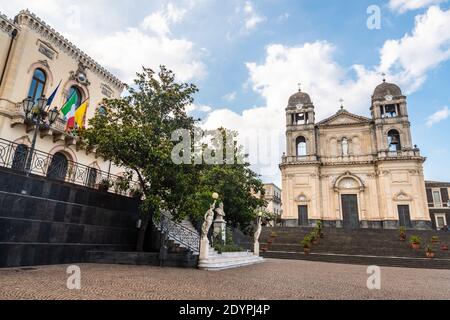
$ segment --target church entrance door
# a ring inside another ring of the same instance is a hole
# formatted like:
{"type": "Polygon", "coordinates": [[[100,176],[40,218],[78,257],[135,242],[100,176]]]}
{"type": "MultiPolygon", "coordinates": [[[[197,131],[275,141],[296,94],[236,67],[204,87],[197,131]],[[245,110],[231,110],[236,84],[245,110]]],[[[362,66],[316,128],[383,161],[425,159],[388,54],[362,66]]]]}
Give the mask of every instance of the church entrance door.
{"type": "Polygon", "coordinates": [[[301,226],[307,226],[309,225],[308,216],[308,207],[303,205],[299,206],[298,207],[298,225],[301,226]]]}
{"type": "Polygon", "coordinates": [[[359,223],[358,208],[358,200],[357,195],[347,194],[343,195],[342,196],[342,203],[343,223],[343,227],[347,229],[359,229],[360,225],[359,223]]]}

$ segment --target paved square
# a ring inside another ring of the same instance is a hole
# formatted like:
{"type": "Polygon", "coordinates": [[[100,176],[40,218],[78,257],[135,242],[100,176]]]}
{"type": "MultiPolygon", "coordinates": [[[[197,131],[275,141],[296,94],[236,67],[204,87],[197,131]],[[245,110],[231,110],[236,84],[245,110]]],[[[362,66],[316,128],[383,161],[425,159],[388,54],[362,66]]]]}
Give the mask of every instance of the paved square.
{"type": "Polygon", "coordinates": [[[266,300],[287,299],[450,299],[450,270],[435,270],[392,268],[381,268],[381,290],[369,291],[366,285],[368,276],[366,266],[347,265],[288,260],[268,260],[264,264],[217,272],[209,272],[191,269],[183,269],[134,266],[81,264],[81,290],[68,290],[66,286],[67,277],[66,270],[67,266],[54,266],[19,269],[0,269],[0,299],[161,299],[189,299],[198,300],[221,299],[262,299],[266,300]]]}

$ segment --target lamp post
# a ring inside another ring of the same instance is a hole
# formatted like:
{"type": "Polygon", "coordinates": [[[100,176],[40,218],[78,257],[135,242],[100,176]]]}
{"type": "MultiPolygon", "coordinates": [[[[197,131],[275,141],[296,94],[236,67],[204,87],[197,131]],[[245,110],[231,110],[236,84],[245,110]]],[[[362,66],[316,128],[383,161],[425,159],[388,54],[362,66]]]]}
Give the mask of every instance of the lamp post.
{"type": "Polygon", "coordinates": [[[31,172],[31,166],[37,138],[37,135],[40,129],[41,125],[46,124],[50,126],[58,119],[59,112],[55,106],[51,111],[45,110],[48,100],[44,95],[35,102],[31,97],[28,97],[22,101],[22,107],[24,111],[25,115],[25,120],[27,124],[30,124],[35,126],[33,138],[32,142],[31,147],[27,155],[26,163],[25,168],[26,175],[29,176],[31,172]]]}

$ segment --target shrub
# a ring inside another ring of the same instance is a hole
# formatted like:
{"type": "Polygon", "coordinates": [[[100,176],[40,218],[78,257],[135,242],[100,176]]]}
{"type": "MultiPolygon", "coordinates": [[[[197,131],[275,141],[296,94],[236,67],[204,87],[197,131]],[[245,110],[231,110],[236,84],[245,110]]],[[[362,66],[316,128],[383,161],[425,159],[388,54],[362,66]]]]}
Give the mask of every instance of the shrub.
{"type": "Polygon", "coordinates": [[[418,244],[420,245],[422,241],[422,239],[418,236],[414,235],[410,237],[410,243],[413,244],[418,244]]]}
{"type": "Polygon", "coordinates": [[[233,252],[241,252],[245,250],[241,247],[234,244],[222,245],[224,244],[216,244],[214,247],[214,249],[220,253],[233,252]]]}
{"type": "Polygon", "coordinates": [[[306,235],[300,243],[303,247],[303,248],[307,248],[306,249],[311,247],[311,245],[312,239],[310,235],[306,235]]]}

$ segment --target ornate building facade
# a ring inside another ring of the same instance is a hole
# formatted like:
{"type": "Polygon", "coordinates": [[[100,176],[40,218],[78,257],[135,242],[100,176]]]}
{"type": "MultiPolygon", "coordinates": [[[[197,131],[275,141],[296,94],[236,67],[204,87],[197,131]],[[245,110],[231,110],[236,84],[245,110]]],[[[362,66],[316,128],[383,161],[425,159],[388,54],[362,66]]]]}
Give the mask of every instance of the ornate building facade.
{"type": "Polygon", "coordinates": [[[397,85],[383,81],[374,91],[371,101],[371,119],[347,112],[343,107],[334,115],[319,122],[315,121],[315,107],[309,95],[300,91],[290,97],[286,113],[286,135],[287,147],[280,166],[282,174],[282,185],[283,221],[286,226],[313,226],[318,220],[323,221],[325,226],[354,229],[361,228],[385,228],[390,229],[404,226],[408,228],[427,229],[432,225],[428,209],[423,170],[424,158],[417,147],[413,145],[408,117],[407,100],[397,85]]]}
{"type": "MultiPolygon", "coordinates": [[[[59,109],[75,94],[77,107],[84,101],[90,101],[84,118],[86,124],[96,113],[101,106],[104,98],[119,98],[124,88],[124,84],[90,57],[35,15],[26,10],[21,12],[12,20],[0,14],[0,135],[3,151],[2,166],[23,167],[18,159],[21,154],[27,154],[33,138],[34,127],[25,121],[24,111],[21,102],[29,96],[36,102],[42,96],[49,97],[60,83],[59,88],[51,106],[59,109]],[[12,150],[6,151],[6,141],[10,141],[12,150]]],[[[69,174],[75,163],[88,167],[90,176],[91,184],[98,182],[101,171],[119,175],[123,170],[96,156],[95,150],[88,151],[81,148],[76,136],[66,131],[66,121],[60,117],[50,128],[46,127],[40,128],[35,148],[49,155],[48,160],[34,159],[44,175],[51,165],[58,164],[60,168],[67,173],[64,179],[70,180],[81,172],[69,174]]]]}

